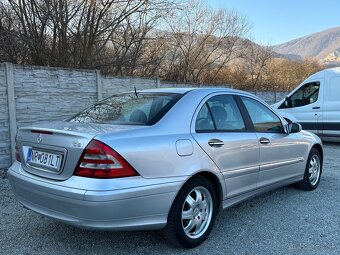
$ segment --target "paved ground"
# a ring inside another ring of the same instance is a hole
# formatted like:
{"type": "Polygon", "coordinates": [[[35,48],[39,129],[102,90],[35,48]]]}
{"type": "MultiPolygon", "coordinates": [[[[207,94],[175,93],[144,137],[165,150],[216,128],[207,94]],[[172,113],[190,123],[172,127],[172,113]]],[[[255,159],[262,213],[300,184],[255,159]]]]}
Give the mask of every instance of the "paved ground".
{"type": "Polygon", "coordinates": [[[64,225],[42,217],[28,210],[22,208],[15,200],[10,190],[6,177],[0,171],[0,254],[142,254],[266,254],[328,254],[340,254],[340,144],[325,144],[325,160],[323,177],[318,189],[312,192],[306,192],[290,187],[283,188],[261,196],[224,211],[218,216],[215,226],[208,240],[199,247],[189,250],[184,250],[171,247],[167,245],[158,232],[107,232],[87,231],[64,225]]]}

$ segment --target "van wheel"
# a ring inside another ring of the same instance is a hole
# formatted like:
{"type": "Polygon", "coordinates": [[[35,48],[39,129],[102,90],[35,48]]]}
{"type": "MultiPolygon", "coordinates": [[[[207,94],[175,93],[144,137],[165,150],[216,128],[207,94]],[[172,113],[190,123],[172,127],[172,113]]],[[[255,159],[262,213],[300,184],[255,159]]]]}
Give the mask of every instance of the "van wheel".
{"type": "Polygon", "coordinates": [[[176,246],[181,246],[187,248],[192,248],[197,246],[203,242],[209,235],[213,226],[215,220],[217,209],[217,201],[216,194],[212,185],[208,180],[201,176],[197,176],[188,181],[182,188],[176,197],[169,213],[167,225],[163,231],[165,238],[171,243],[176,246]]]}
{"type": "Polygon", "coordinates": [[[320,154],[318,150],[314,148],[312,148],[309,155],[306,166],[304,175],[304,179],[296,184],[296,186],[304,190],[310,191],[316,189],[319,184],[321,176],[322,170],[322,159],[320,154]]]}

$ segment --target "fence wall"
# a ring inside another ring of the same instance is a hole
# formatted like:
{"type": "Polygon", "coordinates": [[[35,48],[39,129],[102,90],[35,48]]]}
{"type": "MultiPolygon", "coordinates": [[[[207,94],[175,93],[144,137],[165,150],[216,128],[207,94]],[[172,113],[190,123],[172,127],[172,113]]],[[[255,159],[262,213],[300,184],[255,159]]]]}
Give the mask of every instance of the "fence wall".
{"type": "MultiPolygon", "coordinates": [[[[88,70],[70,69],[15,65],[8,63],[4,63],[0,65],[0,168],[5,168],[9,166],[14,157],[15,135],[17,128],[41,121],[61,120],[69,117],[97,101],[116,93],[137,89],[142,89],[162,87],[176,87],[180,86],[191,87],[197,87],[210,86],[207,84],[180,84],[168,82],[163,82],[156,78],[119,77],[107,76],[102,75],[98,70],[88,70]]],[[[270,104],[282,98],[282,96],[272,92],[257,92],[257,95],[261,97],[270,104]]]]}

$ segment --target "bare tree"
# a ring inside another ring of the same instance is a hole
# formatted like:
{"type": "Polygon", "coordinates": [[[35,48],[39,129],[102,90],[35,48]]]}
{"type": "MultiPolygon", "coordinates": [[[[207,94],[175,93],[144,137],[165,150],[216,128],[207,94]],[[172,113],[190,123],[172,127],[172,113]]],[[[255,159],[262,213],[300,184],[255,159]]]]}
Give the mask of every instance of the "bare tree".
{"type": "Polygon", "coordinates": [[[241,47],[242,39],[248,31],[249,27],[245,19],[232,11],[221,9],[211,9],[202,1],[193,0],[182,6],[183,9],[174,13],[172,17],[167,19],[167,24],[170,32],[169,36],[170,50],[167,62],[164,67],[165,71],[165,78],[172,80],[177,80],[199,82],[204,74],[208,70],[214,70],[216,76],[226,64],[233,59],[239,57],[241,52],[237,49],[241,47]]]}
{"type": "MultiPolygon", "coordinates": [[[[124,42],[120,47],[130,54],[131,61],[129,62],[130,68],[126,73],[133,74],[131,67],[137,65],[142,43],[155,20],[160,18],[159,12],[168,6],[173,2],[158,0],[107,0],[103,1],[95,0],[6,0],[6,4],[2,2],[0,11],[2,16],[9,15],[11,19],[6,24],[12,24],[11,28],[2,26],[4,33],[8,37],[12,28],[14,29],[19,41],[26,46],[28,58],[27,62],[31,64],[44,65],[80,67],[84,68],[101,67],[116,61],[103,61],[103,54],[108,52],[115,53],[114,42],[124,42]]],[[[10,46],[4,35],[1,39],[4,45],[10,46]]],[[[117,55],[111,55],[114,59],[117,55]]],[[[6,18],[2,17],[1,21],[6,18]]],[[[120,58],[124,58],[124,54],[120,58]]]]}
{"type": "Polygon", "coordinates": [[[245,39],[250,28],[245,18],[231,10],[209,8],[204,0],[187,0],[183,1],[173,0],[1,0],[0,5],[0,62],[9,61],[13,63],[82,68],[98,68],[107,73],[118,75],[157,76],[172,81],[188,82],[227,83],[239,88],[255,90],[264,89],[287,90],[294,86],[311,73],[324,68],[316,60],[295,61],[273,58],[270,50],[245,39]]]}
{"type": "Polygon", "coordinates": [[[0,62],[8,61],[14,63],[20,63],[24,59],[26,59],[26,52],[25,46],[19,39],[20,35],[16,29],[17,26],[14,12],[9,8],[8,4],[0,2],[0,62]]]}
{"type": "Polygon", "coordinates": [[[248,74],[249,78],[249,87],[254,91],[258,90],[258,87],[265,75],[267,66],[272,57],[272,52],[269,48],[268,46],[261,46],[254,43],[248,40],[248,44],[246,48],[247,49],[247,53],[245,59],[245,65],[246,73],[248,74]]]}

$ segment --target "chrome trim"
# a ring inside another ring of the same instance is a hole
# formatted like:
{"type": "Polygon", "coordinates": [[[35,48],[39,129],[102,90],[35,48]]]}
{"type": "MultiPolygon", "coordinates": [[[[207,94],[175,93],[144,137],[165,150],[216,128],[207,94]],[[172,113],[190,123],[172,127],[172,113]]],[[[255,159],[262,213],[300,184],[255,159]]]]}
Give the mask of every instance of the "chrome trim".
{"type": "Polygon", "coordinates": [[[118,163],[119,164],[100,164],[92,163],[82,162],[80,165],[81,168],[98,169],[104,170],[115,169],[121,169],[122,167],[122,165],[118,163]]]}
{"type": "Polygon", "coordinates": [[[231,178],[235,177],[249,174],[259,172],[259,166],[252,166],[250,167],[235,169],[223,172],[223,175],[225,179],[227,178],[231,178]]]}
{"type": "Polygon", "coordinates": [[[296,159],[285,161],[281,161],[273,162],[261,165],[260,168],[261,172],[263,170],[273,170],[271,169],[276,168],[290,165],[302,162],[305,160],[303,159],[305,158],[301,157],[296,159]]]}

